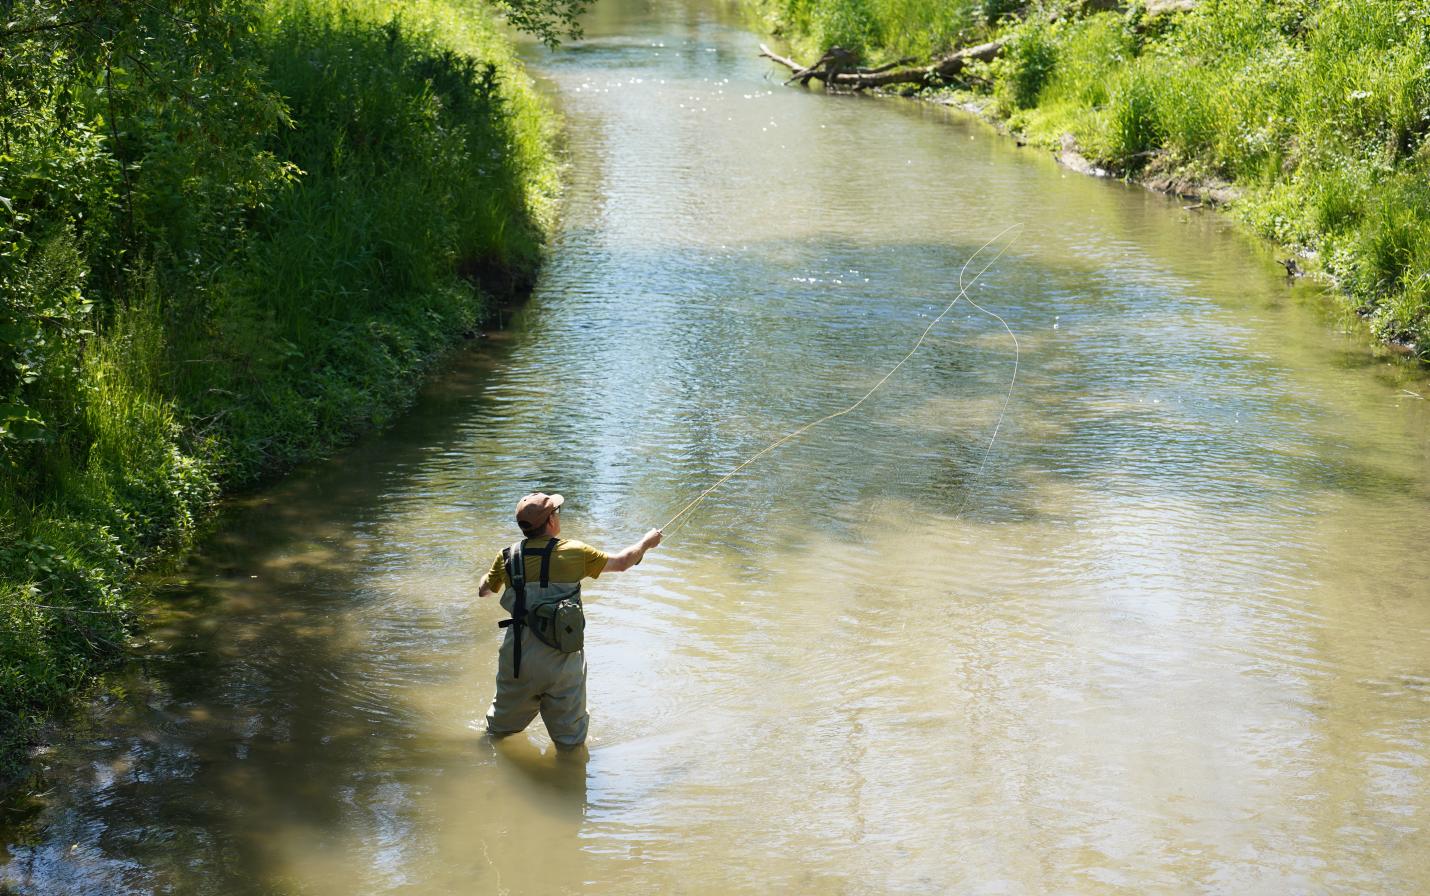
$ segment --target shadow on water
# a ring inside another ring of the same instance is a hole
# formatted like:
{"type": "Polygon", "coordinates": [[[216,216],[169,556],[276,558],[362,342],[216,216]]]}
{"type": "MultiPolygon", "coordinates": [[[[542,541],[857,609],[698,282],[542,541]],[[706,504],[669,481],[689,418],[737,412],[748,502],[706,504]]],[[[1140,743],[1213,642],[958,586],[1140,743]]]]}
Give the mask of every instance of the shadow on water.
{"type": "MultiPolygon", "coordinates": [[[[1013,361],[1012,343],[995,320],[962,305],[942,323],[920,355],[865,407],[778,450],[758,471],[730,482],[717,498],[741,505],[752,530],[771,521],[781,507],[758,497],[776,490],[791,503],[820,508],[855,503],[871,492],[910,497],[935,492],[938,510],[988,520],[1033,518],[1038,505],[1026,490],[1047,477],[1085,483],[1124,482],[1130,487],[1216,506],[1274,502],[1299,489],[1368,493],[1417,490],[1415,477],[1378,465],[1374,431],[1342,432],[1335,405],[1294,384],[1288,346],[1255,341],[1254,323],[1241,320],[1260,289],[1279,288],[1273,277],[1229,303],[1175,291],[1161,274],[1092,277],[1018,256],[1017,247],[970,294],[1006,319],[1021,343],[1020,378],[999,424],[1013,361]],[[1246,474],[1279,488],[1246,490],[1246,474]]],[[[630,414],[629,426],[616,428],[643,469],[625,468],[620,482],[711,482],[774,439],[854,399],[888,369],[953,294],[947,283],[976,247],[910,243],[856,248],[829,239],[741,246],[716,252],[654,252],[601,247],[602,265],[634,273],[615,295],[573,300],[569,314],[591,326],[589,340],[610,340],[610,366],[590,362],[578,345],[569,355],[590,366],[571,377],[579,387],[597,388],[630,414]],[[639,451],[641,435],[666,430],[678,434],[648,455],[639,451]],[[659,309],[679,303],[679,317],[659,309]]],[[[568,321],[559,317],[538,330],[537,340],[569,341],[568,321]]],[[[581,431],[612,431],[572,408],[581,431]]]]}
{"type": "MultiPolygon", "coordinates": [[[[227,586],[194,583],[154,634],[161,650],[141,663],[148,673],[129,676],[127,697],[102,711],[94,724],[101,737],[71,747],[45,764],[43,783],[58,788],[55,810],[29,819],[46,827],[42,838],[18,837],[6,826],[11,857],[3,873],[44,890],[59,883],[69,893],[143,892],[184,886],[195,879],[220,892],[259,887],[279,863],[266,832],[275,827],[332,829],[364,794],[412,765],[446,765],[470,760],[473,743],[412,743],[409,713],[356,681],[359,674],[329,618],[347,585],[340,560],[310,560],[288,566],[288,574],[321,583],[321,587],[299,594],[281,584],[227,586]],[[32,841],[28,849],[16,850],[15,839],[32,841]]],[[[313,537],[307,527],[291,528],[281,512],[264,512],[262,523],[267,551],[252,543],[230,555],[231,541],[220,537],[206,552],[206,561],[219,564],[215,579],[235,578],[278,557],[284,535],[295,542],[313,537]]]]}
{"type": "MultiPolygon", "coordinates": [[[[442,378],[424,391],[419,411],[392,431],[231,506],[180,579],[157,589],[147,629],[150,645],[66,743],[40,757],[36,778],[4,808],[0,834],[9,855],[0,865],[0,886],[23,892],[106,893],[199,889],[206,892],[263,892],[280,860],[268,832],[278,827],[336,831],[344,817],[414,769],[457,767],[484,760],[479,732],[460,738],[418,737],[422,712],[404,703],[396,685],[441,681],[454,673],[437,665],[403,666],[401,638],[458,639],[471,634],[472,620],[436,605],[412,610],[382,607],[388,597],[360,579],[386,553],[402,547],[383,542],[384,498],[411,484],[410,471],[429,451],[455,449],[454,418],[506,349],[500,343],[457,358],[442,378]],[[391,645],[368,645],[350,629],[355,619],[394,635],[391,645]],[[391,625],[393,612],[408,612],[404,631],[391,625]]],[[[581,796],[567,764],[555,780],[581,796]]]]}
{"type": "Polygon", "coordinates": [[[522,737],[508,737],[494,742],[493,746],[503,766],[502,772],[519,776],[528,793],[546,808],[547,814],[578,824],[586,811],[587,771],[590,755],[586,747],[570,750],[549,747],[543,752],[522,737]]]}

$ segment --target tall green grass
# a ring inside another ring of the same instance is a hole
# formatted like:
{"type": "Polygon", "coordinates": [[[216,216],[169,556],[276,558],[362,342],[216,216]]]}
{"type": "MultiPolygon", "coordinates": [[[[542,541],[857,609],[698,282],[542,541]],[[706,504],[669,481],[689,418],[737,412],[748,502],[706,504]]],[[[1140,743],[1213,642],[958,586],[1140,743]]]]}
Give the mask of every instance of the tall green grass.
{"type": "Polygon", "coordinates": [[[269,6],[276,23],[262,38],[264,63],[274,88],[288,100],[295,126],[271,135],[267,148],[304,172],[272,199],[262,235],[216,285],[213,312],[183,343],[185,410],[223,434],[225,475],[243,481],[328,448],[357,428],[384,424],[405,401],[435,348],[472,327],[486,309],[475,274],[489,270],[529,279],[538,262],[553,186],[546,131],[534,126],[544,114],[494,32],[458,31],[464,52],[440,43],[440,17],[381,18],[389,4],[285,3],[269,6]]]}
{"type": "MultiPolygon", "coordinates": [[[[134,573],[188,543],[220,493],[270,476],[391,419],[437,356],[488,313],[490,291],[529,283],[539,262],[557,187],[550,118],[497,27],[469,4],[436,0],[399,4],[379,0],[187,0],[182,8],[104,7],[110,45],[42,27],[5,45],[6,113],[0,139],[0,477],[0,767],[13,763],[39,725],[100,666],[122,654],[132,618],[134,573]],[[178,27],[184,15],[205,17],[201,33],[178,27]],[[131,47],[135,59],[118,65],[113,47],[131,47]]],[[[48,0],[32,0],[17,13],[22,27],[48,22],[48,0]]]]}
{"type": "Polygon", "coordinates": [[[1430,0],[1203,0],[1193,11],[1150,19],[1144,4],[1133,0],[1112,11],[1087,13],[1095,5],[1063,0],[1019,4],[1020,15],[999,17],[972,0],[841,0],[833,6],[798,0],[752,0],[799,49],[810,54],[840,37],[873,60],[999,35],[1010,39],[1002,59],[973,71],[964,88],[992,94],[994,111],[1035,142],[1054,147],[1069,133],[1102,166],[1134,177],[1150,167],[1194,179],[1228,181],[1242,189],[1239,211],[1259,232],[1316,255],[1386,339],[1409,340],[1430,358],[1430,267],[1423,235],[1430,231],[1425,185],[1430,179],[1430,0]],[[922,32],[936,37],[923,43],[906,35],[922,32]]]}

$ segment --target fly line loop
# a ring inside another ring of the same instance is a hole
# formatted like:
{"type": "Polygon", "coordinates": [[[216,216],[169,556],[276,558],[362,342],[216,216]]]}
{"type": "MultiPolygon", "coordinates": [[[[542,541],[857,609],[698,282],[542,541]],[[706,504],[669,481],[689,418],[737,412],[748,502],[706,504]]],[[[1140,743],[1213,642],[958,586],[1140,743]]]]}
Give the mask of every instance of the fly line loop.
{"type": "Polygon", "coordinates": [[[960,270],[958,292],[933,321],[925,328],[909,351],[865,393],[849,406],[803,425],[773,442],[735,467],[682,507],[660,529],[668,535],[687,522],[692,511],[723,484],[762,457],[820,425],[853,412],[884,385],[918,350],[931,332],[949,313],[960,299],[964,299],[977,310],[998,320],[1013,339],[1015,354],[1013,373],[998,420],[975,477],[980,475],[997,439],[1016,382],[1020,352],[1016,336],[1002,317],[982,307],[967,296],[968,290],[1011,248],[1017,237],[1005,244],[966,284],[964,279],[969,266],[993,244],[1015,229],[1021,231],[1022,223],[1015,223],[1005,228],[986,242],[967,259],[960,270]]]}

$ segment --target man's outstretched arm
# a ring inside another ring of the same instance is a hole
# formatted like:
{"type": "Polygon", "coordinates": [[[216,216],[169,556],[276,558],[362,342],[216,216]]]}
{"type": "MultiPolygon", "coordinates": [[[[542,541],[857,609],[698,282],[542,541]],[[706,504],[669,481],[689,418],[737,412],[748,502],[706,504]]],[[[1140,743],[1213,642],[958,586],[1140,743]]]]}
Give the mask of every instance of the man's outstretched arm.
{"type": "Polygon", "coordinates": [[[656,546],[661,542],[663,535],[659,529],[652,529],[638,542],[611,556],[601,572],[621,572],[629,569],[639,564],[648,550],[656,546]]]}
{"type": "MultiPolygon", "coordinates": [[[[610,557],[600,572],[622,572],[639,564],[647,551],[661,543],[663,535],[660,530],[651,529],[641,540],[610,557]]],[[[496,589],[489,586],[493,573],[488,572],[479,583],[478,596],[483,598],[496,593],[496,589]]]]}

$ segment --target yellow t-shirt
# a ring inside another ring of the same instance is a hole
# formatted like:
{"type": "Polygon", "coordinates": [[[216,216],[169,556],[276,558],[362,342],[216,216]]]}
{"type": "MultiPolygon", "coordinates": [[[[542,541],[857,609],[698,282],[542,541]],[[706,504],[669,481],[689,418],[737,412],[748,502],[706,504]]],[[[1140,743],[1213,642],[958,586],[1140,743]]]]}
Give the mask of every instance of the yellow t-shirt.
{"type": "MultiPolygon", "coordinates": [[[[605,568],[610,555],[580,541],[562,538],[551,556],[549,580],[554,583],[575,583],[586,577],[597,578],[605,568]]],[[[502,554],[498,552],[487,575],[487,588],[499,593],[508,585],[502,554]]],[[[525,556],[526,581],[530,583],[539,583],[541,570],[541,556],[525,556]]],[[[527,548],[544,548],[549,542],[549,538],[527,539],[527,548]]]]}

